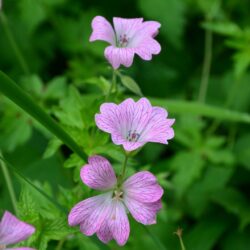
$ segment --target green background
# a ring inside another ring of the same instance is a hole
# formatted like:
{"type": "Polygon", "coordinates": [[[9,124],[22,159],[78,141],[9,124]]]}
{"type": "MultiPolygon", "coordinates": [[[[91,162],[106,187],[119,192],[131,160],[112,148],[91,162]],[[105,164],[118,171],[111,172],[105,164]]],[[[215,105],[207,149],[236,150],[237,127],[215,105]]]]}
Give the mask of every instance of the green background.
{"type": "MultiPolygon", "coordinates": [[[[181,249],[175,233],[178,227],[183,228],[183,240],[187,250],[248,250],[250,245],[250,128],[250,75],[248,67],[250,63],[250,1],[226,0],[148,0],[104,1],[66,0],[3,0],[0,24],[0,69],[8,75],[71,135],[87,155],[100,154],[109,158],[116,170],[120,171],[123,158],[121,149],[111,143],[109,135],[98,130],[94,122],[94,114],[98,112],[100,104],[104,102],[112,79],[112,70],[102,54],[107,43],[101,42],[90,43],[91,21],[98,14],[112,22],[112,17],[142,17],[146,20],[158,20],[162,25],[157,39],[162,47],[162,52],[147,63],[136,56],[132,68],[121,67],[121,74],[133,78],[143,93],[154,104],[167,108],[170,117],[177,119],[174,126],[175,137],[168,145],[148,144],[129,162],[129,174],[145,168],[156,174],[160,183],[164,187],[163,208],[157,218],[157,224],[145,228],[130,218],[131,228],[130,237],[124,249],[163,249],[168,250],[181,249]],[[205,97],[200,94],[204,82],[208,82],[208,89],[205,97]]],[[[0,148],[3,155],[16,169],[68,211],[79,201],[95,194],[79,180],[79,171],[84,162],[36,121],[0,93],[0,148]]],[[[34,246],[38,249],[120,249],[113,240],[107,247],[93,237],[89,238],[79,233],[77,228],[73,229],[68,228],[65,214],[43,196],[21,177],[17,177],[10,168],[10,173],[18,201],[18,216],[36,226],[37,232],[24,245],[34,246]]],[[[109,100],[118,103],[129,96],[137,98],[138,86],[124,82],[118,76],[118,90],[110,95],[109,100]]],[[[14,212],[2,171],[0,177],[0,215],[6,210],[14,212]]]]}

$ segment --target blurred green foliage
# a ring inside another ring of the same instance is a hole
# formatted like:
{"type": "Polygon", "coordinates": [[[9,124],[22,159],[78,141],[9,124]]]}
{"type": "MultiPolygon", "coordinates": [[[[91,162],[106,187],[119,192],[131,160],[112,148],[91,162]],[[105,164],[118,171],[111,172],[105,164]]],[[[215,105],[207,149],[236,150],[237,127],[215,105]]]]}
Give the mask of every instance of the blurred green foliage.
{"type": "MultiPolygon", "coordinates": [[[[144,95],[151,98],[152,102],[167,108],[170,116],[176,118],[175,128],[175,138],[166,145],[147,144],[129,163],[129,174],[139,169],[148,169],[156,174],[165,191],[163,208],[158,217],[158,222],[147,230],[131,219],[131,236],[124,249],[150,249],[154,248],[170,250],[179,249],[178,238],[173,234],[179,226],[183,228],[183,239],[187,250],[248,250],[250,243],[250,140],[249,123],[250,101],[250,31],[249,0],[221,0],[138,0],[134,1],[44,0],[3,0],[3,8],[0,14],[0,69],[12,78],[50,115],[68,132],[88,155],[99,154],[106,156],[111,160],[115,168],[119,172],[123,158],[122,150],[111,143],[109,136],[96,128],[94,117],[109,90],[112,76],[112,71],[102,55],[106,44],[101,42],[89,43],[88,39],[91,32],[91,19],[97,15],[103,15],[111,21],[113,16],[132,17],[142,16],[147,20],[158,20],[162,25],[157,39],[162,44],[162,52],[151,61],[145,62],[136,57],[132,67],[128,69],[122,68],[118,76],[118,92],[111,94],[109,101],[119,102],[129,95],[144,95]],[[208,88],[205,104],[197,103],[201,82],[204,78],[203,61],[209,51],[205,47],[207,33],[213,38],[208,45],[212,51],[211,70],[208,74],[208,88]]],[[[80,182],[79,171],[84,162],[77,154],[73,153],[60,141],[52,135],[36,121],[2,95],[0,95],[0,148],[3,154],[12,164],[38,187],[60,204],[69,210],[76,202],[92,195],[92,191],[80,182]]],[[[105,249],[104,245],[92,238],[85,237],[76,229],[67,227],[66,215],[23,180],[11,174],[18,200],[18,216],[36,226],[37,233],[24,244],[34,246],[38,249],[105,249]]],[[[6,209],[13,211],[4,179],[1,173],[0,178],[0,214],[6,209]]],[[[119,249],[112,241],[108,246],[112,249],[119,249]]]]}

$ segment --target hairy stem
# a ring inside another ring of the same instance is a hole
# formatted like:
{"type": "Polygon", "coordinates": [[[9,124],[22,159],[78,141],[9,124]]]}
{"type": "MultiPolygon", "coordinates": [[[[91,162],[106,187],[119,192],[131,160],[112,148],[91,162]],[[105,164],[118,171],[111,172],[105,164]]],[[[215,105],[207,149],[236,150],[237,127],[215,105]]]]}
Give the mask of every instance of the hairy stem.
{"type": "MultiPolygon", "coordinates": [[[[5,164],[5,162],[0,160],[0,163],[4,178],[6,182],[7,187],[10,197],[13,207],[14,210],[17,215],[17,201],[14,190],[11,178],[8,170],[5,164]]],[[[0,155],[2,158],[2,153],[0,150],[0,155]]]]}
{"type": "Polygon", "coordinates": [[[212,42],[213,38],[212,31],[208,30],[206,30],[205,35],[205,46],[204,57],[202,73],[200,88],[199,92],[198,101],[202,102],[206,102],[205,101],[208,87],[210,71],[211,67],[212,55],[212,42]]]}
{"type": "Polygon", "coordinates": [[[0,20],[1,22],[5,33],[11,47],[12,47],[13,51],[14,52],[19,63],[24,73],[28,75],[30,72],[29,68],[18,46],[15,40],[10,28],[9,27],[7,18],[4,14],[3,11],[0,11],[0,20]]]}

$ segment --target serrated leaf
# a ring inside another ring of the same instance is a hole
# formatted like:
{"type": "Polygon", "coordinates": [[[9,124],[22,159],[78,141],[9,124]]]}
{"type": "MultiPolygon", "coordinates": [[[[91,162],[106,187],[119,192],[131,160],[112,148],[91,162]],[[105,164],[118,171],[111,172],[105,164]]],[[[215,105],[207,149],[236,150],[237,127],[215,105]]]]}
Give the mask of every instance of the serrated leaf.
{"type": "Polygon", "coordinates": [[[128,89],[134,93],[139,96],[143,96],[143,95],[139,86],[131,77],[123,75],[120,75],[121,81],[124,86],[128,89]]]}
{"type": "Polygon", "coordinates": [[[186,192],[193,182],[197,180],[201,175],[202,172],[205,165],[205,163],[198,152],[184,152],[177,154],[177,155],[173,160],[171,164],[171,168],[176,172],[172,180],[174,188],[177,192],[177,196],[180,197],[186,192]]]}
{"type": "Polygon", "coordinates": [[[64,167],[67,168],[79,167],[83,165],[85,163],[77,154],[73,153],[74,154],[71,154],[69,158],[64,162],[64,167]]]}
{"type": "Polygon", "coordinates": [[[44,157],[45,159],[50,157],[54,155],[60,147],[62,144],[62,142],[56,138],[52,138],[49,142],[49,143],[43,155],[43,159],[44,157]]]}

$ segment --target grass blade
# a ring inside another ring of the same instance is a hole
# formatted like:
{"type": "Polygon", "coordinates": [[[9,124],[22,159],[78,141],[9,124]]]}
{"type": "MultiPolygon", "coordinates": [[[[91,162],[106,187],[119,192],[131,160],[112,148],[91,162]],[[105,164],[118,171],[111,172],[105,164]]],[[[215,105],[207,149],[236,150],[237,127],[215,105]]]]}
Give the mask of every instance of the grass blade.
{"type": "Polygon", "coordinates": [[[70,148],[83,159],[86,161],[87,156],[84,152],[70,136],[62,129],[60,125],[56,123],[56,121],[51,118],[43,109],[36,104],[28,94],[24,91],[11,79],[4,73],[0,70],[0,90],[2,93],[30,115],[45,127],[53,134],[66,144],[70,148]]]}

